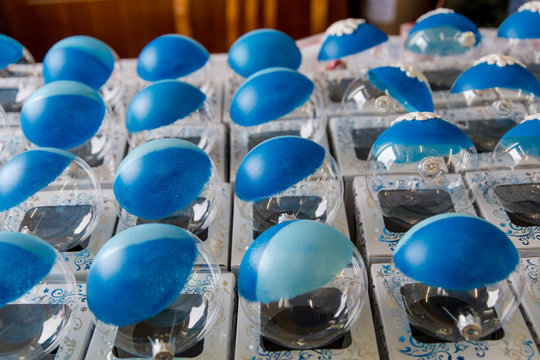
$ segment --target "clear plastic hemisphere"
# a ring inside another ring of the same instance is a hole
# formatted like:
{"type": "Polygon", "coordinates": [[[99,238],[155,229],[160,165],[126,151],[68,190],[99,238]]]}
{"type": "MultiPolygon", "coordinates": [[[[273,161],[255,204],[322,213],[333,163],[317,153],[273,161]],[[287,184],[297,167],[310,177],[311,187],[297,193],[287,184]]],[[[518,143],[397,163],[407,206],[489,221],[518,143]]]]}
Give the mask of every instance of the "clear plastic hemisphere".
{"type": "MultiPolygon", "coordinates": [[[[156,359],[172,359],[174,355],[188,350],[202,340],[218,319],[223,306],[224,291],[221,271],[210,251],[201,241],[197,239],[197,247],[198,255],[187,283],[174,302],[153,317],[131,325],[121,327],[117,327],[98,321],[96,329],[104,335],[104,340],[111,344],[111,347],[115,347],[127,353],[125,357],[152,357],[156,359]]],[[[151,291],[151,289],[144,289],[144,291],[151,291]]]]}
{"type": "Polygon", "coordinates": [[[44,188],[38,191],[19,204],[0,213],[0,222],[5,230],[32,234],[47,242],[59,251],[66,251],[78,245],[85,247],[90,236],[99,222],[102,206],[102,196],[100,184],[94,173],[86,163],[76,156],[59,176],[44,188]]]}
{"type": "Polygon", "coordinates": [[[283,135],[293,135],[298,136],[318,142],[324,135],[326,128],[326,118],[322,112],[322,98],[318,89],[314,88],[311,96],[305,103],[293,111],[282,117],[262,124],[246,127],[235,124],[233,125],[236,130],[240,132],[247,132],[247,136],[264,133],[268,134],[272,137],[283,135]]]}
{"type": "Polygon", "coordinates": [[[213,108],[209,102],[205,101],[203,106],[185,118],[179,119],[172,124],[149,130],[145,130],[129,134],[128,139],[129,146],[133,149],[142,144],[149,141],[162,138],[180,138],[191,142],[203,150],[207,153],[211,152],[214,146],[216,135],[215,125],[216,119],[213,108]]]}
{"type": "Polygon", "coordinates": [[[516,270],[505,279],[494,284],[484,286],[469,290],[454,290],[437,287],[428,286],[413,280],[402,274],[392,263],[390,268],[391,274],[387,288],[395,302],[404,310],[407,315],[409,323],[426,334],[440,340],[449,341],[476,341],[492,334],[503,326],[512,316],[519,306],[524,287],[524,282],[521,274],[516,270]]]}
{"type": "Polygon", "coordinates": [[[396,114],[403,114],[407,112],[403,106],[396,100],[387,94],[378,89],[369,82],[367,76],[358,76],[348,86],[344,92],[341,102],[342,110],[350,113],[354,113],[379,116],[386,116],[391,115],[395,118],[396,114]]]}
{"type": "Polygon", "coordinates": [[[326,153],[322,165],[312,174],[278,194],[259,201],[252,202],[244,201],[236,196],[235,201],[243,217],[250,220],[253,225],[253,229],[261,232],[276,224],[286,220],[299,219],[307,219],[330,223],[334,220],[343,202],[344,188],[343,182],[339,168],[332,156],[326,153]]]}
{"type": "Polygon", "coordinates": [[[507,38],[501,38],[497,37],[495,44],[497,53],[508,55],[526,64],[528,69],[537,74],[540,69],[540,39],[534,38],[529,39],[507,38]]]}
{"type": "Polygon", "coordinates": [[[490,111],[495,118],[500,117],[512,117],[513,113],[522,111],[522,107],[532,103],[534,99],[534,94],[520,90],[509,89],[505,88],[496,87],[480,90],[468,90],[461,93],[453,94],[449,94],[449,109],[457,109],[466,107],[471,108],[478,108],[478,113],[490,111]]]}
{"type": "Polygon", "coordinates": [[[245,315],[256,328],[260,329],[261,343],[265,339],[289,349],[312,349],[322,347],[331,343],[347,333],[360,315],[368,287],[365,265],[358,251],[354,248],[352,262],[346,267],[327,284],[308,293],[302,294],[290,299],[284,299],[266,304],[258,302],[251,302],[242,297],[238,300],[245,315]]]}
{"type": "Polygon", "coordinates": [[[379,203],[384,216],[405,230],[430,216],[450,212],[463,212],[473,203],[478,185],[478,181],[471,181],[467,183],[465,179],[465,172],[476,169],[478,165],[478,154],[472,142],[470,147],[448,146],[428,143],[402,144],[390,142],[379,147],[379,151],[375,155],[372,148],[368,156],[369,169],[366,179],[370,194],[375,203],[379,203]]]}
{"type": "Polygon", "coordinates": [[[78,307],[78,300],[79,292],[76,286],[73,274],[61,255],[56,251],[56,262],[47,276],[38,284],[18,299],[0,308],[0,358],[32,359],[40,358],[56,349],[69,330],[74,318],[74,314],[78,307]]]}
{"type": "Polygon", "coordinates": [[[360,70],[364,70],[373,67],[388,65],[394,62],[398,56],[396,46],[390,41],[386,41],[382,43],[365,50],[358,53],[346,56],[339,59],[324,61],[318,61],[316,67],[316,71],[324,75],[335,77],[333,73],[343,76],[343,75],[351,77],[360,70]]]}
{"type": "Polygon", "coordinates": [[[155,220],[151,220],[135,216],[124,209],[115,201],[116,208],[120,221],[127,227],[148,223],[159,223],[170,224],[186,230],[193,234],[198,235],[211,224],[219,210],[222,193],[222,187],[218,172],[213,162],[211,162],[212,168],[210,178],[197,198],[189,205],[162,219],[155,220]]]}
{"type": "Polygon", "coordinates": [[[21,58],[16,62],[11,64],[0,70],[0,88],[2,91],[0,98],[0,105],[4,107],[7,112],[16,112],[20,111],[24,101],[37,89],[39,81],[38,76],[37,66],[33,57],[27,49],[23,47],[23,52],[21,58]]]}
{"type": "Polygon", "coordinates": [[[117,53],[112,49],[111,50],[114,60],[114,66],[113,71],[108,80],[103,84],[99,90],[99,92],[105,102],[111,105],[114,111],[119,107],[121,103],[124,83],[123,82],[124,76],[122,63],[117,53]]]}

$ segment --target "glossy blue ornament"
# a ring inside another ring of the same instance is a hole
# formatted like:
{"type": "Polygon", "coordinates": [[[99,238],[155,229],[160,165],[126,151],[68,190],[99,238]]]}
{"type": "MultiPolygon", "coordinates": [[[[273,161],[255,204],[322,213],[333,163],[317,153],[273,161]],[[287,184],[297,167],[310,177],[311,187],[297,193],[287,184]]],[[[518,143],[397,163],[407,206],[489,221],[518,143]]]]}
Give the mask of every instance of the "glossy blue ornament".
{"type": "Polygon", "coordinates": [[[445,157],[458,154],[463,150],[474,148],[474,145],[464,132],[456,126],[444,120],[432,113],[410,113],[397,121],[380,135],[372,146],[370,157],[382,161],[387,158],[385,154],[392,153],[392,161],[395,163],[410,163],[419,161],[427,157],[445,157]]]}
{"type": "Polygon", "coordinates": [[[71,81],[56,81],[43,86],[33,93],[24,104],[21,113],[21,128],[27,139],[38,146],[47,147],[54,147],[62,149],[71,149],[83,144],[95,135],[101,125],[106,113],[105,105],[99,94],[92,88],[82,83],[71,81]]]}
{"type": "Polygon", "coordinates": [[[198,255],[196,238],[188,232],[172,225],[162,224],[145,224],[124,230],[112,238],[100,249],[93,262],[88,276],[87,285],[88,304],[90,309],[98,319],[106,323],[118,326],[126,326],[157,315],[175,300],[187,283],[198,255]]]}
{"type": "Polygon", "coordinates": [[[51,148],[42,148],[27,151],[17,155],[13,158],[0,169],[0,211],[5,211],[23,202],[28,198],[47,186],[57,178],[70,164],[76,156],[68,152],[51,148]]]}
{"type": "Polygon", "coordinates": [[[498,150],[503,150],[507,152],[511,149],[516,149],[517,153],[514,153],[514,157],[518,154],[522,157],[529,156],[540,158],[540,114],[536,114],[527,118],[519,124],[511,129],[500,138],[497,146],[498,150]]]}
{"type": "Polygon", "coordinates": [[[481,40],[481,36],[475,24],[466,17],[453,11],[448,9],[441,8],[436,10],[429,12],[419,18],[415,24],[411,29],[406,40],[405,49],[418,54],[447,56],[452,55],[463,54],[471,48],[477,46],[481,40]]]}
{"type": "Polygon", "coordinates": [[[44,241],[32,235],[15,232],[0,232],[0,308],[11,302],[16,300],[42,281],[49,273],[54,265],[56,258],[56,254],[53,248],[44,241]]]}
{"type": "Polygon", "coordinates": [[[382,31],[376,27],[367,23],[362,19],[353,19],[351,18],[338,21],[332,24],[326,31],[326,37],[322,45],[318,54],[318,60],[323,61],[339,59],[351,55],[362,52],[366,50],[388,41],[388,36],[382,31]]]}
{"type": "Polygon", "coordinates": [[[496,54],[492,54],[484,57],[475,62],[475,64],[460,75],[453,84],[450,93],[460,93],[469,90],[480,90],[494,88],[501,88],[517,90],[521,90],[527,93],[531,93],[536,96],[540,96],[540,83],[536,77],[522,64],[512,57],[496,54]]]}
{"type": "Polygon", "coordinates": [[[308,101],[314,90],[314,85],[312,81],[305,76],[298,72],[284,68],[270,68],[272,69],[262,70],[252,75],[242,83],[236,92],[232,100],[230,108],[230,114],[231,118],[236,124],[244,126],[252,126],[261,124],[275,120],[288,114],[308,101]]]}
{"type": "Polygon", "coordinates": [[[17,62],[22,58],[24,49],[23,45],[14,39],[6,35],[0,34],[0,69],[3,69],[9,65],[17,62]]]}
{"type": "Polygon", "coordinates": [[[232,69],[241,76],[246,78],[261,70],[273,67],[283,67],[295,70],[299,69],[302,59],[301,54],[293,39],[283,32],[271,29],[259,29],[246,33],[235,41],[229,50],[228,55],[228,62],[232,69]]]}
{"type": "Polygon", "coordinates": [[[178,120],[188,116],[202,106],[206,98],[205,94],[195,87],[186,83],[174,80],[164,80],[152,84],[145,88],[135,95],[128,108],[126,114],[126,126],[129,132],[135,132],[153,129],[171,124],[178,120]]]}
{"type": "Polygon", "coordinates": [[[203,67],[207,62],[209,58],[209,53],[201,44],[190,38],[179,34],[167,34],[158,37],[149,42],[143,49],[138,57],[137,66],[137,72],[140,77],[147,81],[157,81],[167,79],[174,79],[188,75],[203,67]]]}
{"type": "Polygon", "coordinates": [[[538,1],[529,1],[521,6],[517,11],[507,17],[500,25],[497,32],[497,37],[501,38],[516,39],[535,39],[540,38],[540,28],[537,26],[540,21],[540,7],[538,1]]]}
{"type": "Polygon", "coordinates": [[[116,199],[124,209],[135,216],[150,220],[162,219],[184,208],[197,199],[210,179],[212,171],[212,164],[207,154],[202,150],[188,141],[175,138],[165,138],[148,142],[138,147],[127,155],[118,167],[113,187],[116,199]]]}
{"type": "Polygon", "coordinates": [[[353,250],[351,241],[339,231],[328,225],[308,220],[285,221],[286,222],[273,226],[258,237],[249,248],[244,256],[239,271],[238,286],[239,292],[246,300],[267,303],[284,299],[291,299],[301,294],[307,293],[328,283],[352,261],[353,250]]]}
{"type": "Polygon", "coordinates": [[[393,259],[396,267],[407,276],[426,285],[454,290],[470,290],[497,282],[506,279],[516,268],[519,262],[519,256],[516,249],[508,237],[494,225],[480,218],[470,215],[453,213],[433,216],[419,223],[410,229],[399,242],[394,252],[393,259]]]}
{"type": "Polygon", "coordinates": [[[303,138],[290,136],[283,136],[268,140],[260,144],[250,151],[239,166],[235,182],[235,193],[243,201],[260,201],[276,195],[314,173],[323,163],[325,156],[325,151],[323,147],[312,141],[303,138]]]}
{"type": "Polygon", "coordinates": [[[88,36],[73,36],[62,39],[49,49],[43,60],[43,76],[45,83],[49,83],[61,80],[67,80],[81,82],[97,90],[108,80],[114,70],[115,58],[113,50],[105,43],[95,38],[88,36]]]}
{"type": "Polygon", "coordinates": [[[397,101],[409,112],[414,112],[418,111],[425,112],[433,112],[434,110],[432,95],[427,79],[419,72],[410,66],[405,65],[401,66],[384,66],[368,70],[368,79],[376,88],[392,97],[397,101]]]}

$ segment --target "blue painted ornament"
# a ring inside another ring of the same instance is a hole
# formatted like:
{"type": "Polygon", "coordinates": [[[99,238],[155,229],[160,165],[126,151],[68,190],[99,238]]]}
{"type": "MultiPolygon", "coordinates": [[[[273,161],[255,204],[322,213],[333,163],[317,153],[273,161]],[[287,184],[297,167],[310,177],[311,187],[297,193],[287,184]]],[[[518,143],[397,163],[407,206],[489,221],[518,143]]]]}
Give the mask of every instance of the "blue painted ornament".
{"type": "Polygon", "coordinates": [[[241,76],[246,78],[261,70],[273,67],[282,67],[294,70],[298,69],[302,61],[301,54],[293,39],[284,33],[273,29],[259,29],[246,33],[235,41],[229,50],[228,55],[228,62],[232,69],[241,76]]]}
{"type": "Polygon", "coordinates": [[[9,65],[13,64],[17,62],[22,58],[24,49],[23,45],[14,39],[4,34],[0,34],[0,69],[3,69],[9,65]]]}
{"type": "Polygon", "coordinates": [[[511,39],[536,39],[540,38],[540,28],[537,26],[540,20],[540,1],[529,1],[520,6],[517,11],[507,17],[500,25],[497,32],[497,37],[511,39]]]}

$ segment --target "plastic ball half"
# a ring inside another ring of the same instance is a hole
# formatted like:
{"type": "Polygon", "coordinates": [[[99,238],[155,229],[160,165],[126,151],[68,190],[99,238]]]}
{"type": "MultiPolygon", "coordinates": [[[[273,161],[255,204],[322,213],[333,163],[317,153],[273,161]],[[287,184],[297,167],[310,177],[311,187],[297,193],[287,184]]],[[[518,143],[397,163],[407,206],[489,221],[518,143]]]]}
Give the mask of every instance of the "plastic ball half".
{"type": "Polygon", "coordinates": [[[21,112],[21,128],[26,138],[31,142],[41,147],[53,147],[70,151],[82,158],[90,164],[99,163],[104,157],[109,145],[110,128],[112,121],[110,112],[101,97],[94,89],[80,82],[68,81],[56,81],[43,86],[33,93],[31,97],[25,102],[21,112]]]}
{"type": "Polygon", "coordinates": [[[490,54],[479,59],[469,68],[460,75],[455,81],[451,88],[450,92],[453,97],[463,97],[464,101],[467,106],[489,105],[493,106],[499,116],[505,116],[509,114],[516,105],[514,103],[529,103],[533,101],[535,97],[540,96],[540,83],[533,73],[528,70],[524,64],[512,57],[499,54],[490,54]]]}
{"type": "Polygon", "coordinates": [[[430,86],[425,76],[415,67],[411,65],[401,64],[395,65],[378,67],[368,70],[367,77],[363,76],[356,78],[347,88],[342,99],[342,106],[346,107],[349,111],[367,114],[385,115],[408,112],[415,112],[419,111],[432,112],[434,108],[432,94],[430,86]]]}
{"type": "Polygon", "coordinates": [[[254,148],[246,155],[239,167],[235,182],[236,205],[247,219],[251,220],[256,230],[263,230],[284,220],[298,218],[316,220],[329,223],[334,219],[342,203],[344,189],[342,177],[335,161],[332,157],[323,147],[312,141],[298,137],[282,136],[265,141],[254,148]]]}
{"type": "Polygon", "coordinates": [[[0,264],[1,269],[0,284],[2,291],[0,298],[0,343],[3,344],[2,354],[12,358],[21,358],[28,359],[41,358],[55,349],[64,340],[68,330],[73,323],[74,313],[78,306],[78,292],[75,287],[74,277],[63,258],[55,249],[44,241],[32,235],[15,232],[0,232],[0,264]],[[53,292],[66,295],[62,302],[52,295],[53,292]]]}
{"type": "Polygon", "coordinates": [[[331,226],[310,220],[294,220],[275,225],[264,232],[254,241],[245,254],[239,269],[238,278],[239,300],[242,310],[264,337],[273,342],[292,349],[310,349],[320,347],[332,342],[347,331],[359,316],[367,287],[365,268],[361,257],[349,239],[331,226]]]}
{"type": "Polygon", "coordinates": [[[112,78],[113,71],[119,67],[118,56],[106,43],[93,37],[80,35],[65,38],[53,45],[46,54],[43,60],[43,76],[45,83],[63,80],[75,81],[83,83],[98,91],[103,87],[108,89],[104,90],[104,96],[108,99],[113,97],[119,95],[121,85],[119,78],[112,78]]]}
{"type": "Polygon", "coordinates": [[[24,152],[16,156],[0,168],[0,216],[1,226],[10,231],[18,231],[35,235],[51,244],[60,251],[64,251],[84,242],[92,233],[98,222],[102,205],[101,189],[98,180],[87,164],[79,158],[68,152],[52,148],[41,148],[24,152]]]}
{"type": "Polygon", "coordinates": [[[411,29],[405,42],[405,50],[409,51],[415,54],[434,56],[443,56],[462,55],[477,47],[481,40],[481,36],[475,24],[466,17],[453,11],[452,9],[440,8],[422,15],[411,29]]]}
{"type": "Polygon", "coordinates": [[[399,242],[394,252],[390,283],[388,289],[397,303],[404,309],[411,324],[435,338],[448,341],[476,341],[496,331],[510,319],[519,305],[523,288],[523,280],[517,268],[519,261],[518,253],[511,241],[499,228],[485,220],[471,215],[459,214],[442,214],[427,219],[417,224],[406,233],[399,242]]]}
{"type": "Polygon", "coordinates": [[[236,40],[228,51],[228,63],[233,70],[242,77],[246,78],[261,70],[274,67],[282,67],[294,70],[298,69],[302,60],[302,56],[293,39],[286,34],[280,31],[272,29],[256,29],[245,34],[236,40]]]}
{"type": "Polygon", "coordinates": [[[490,171],[490,178],[495,194],[502,204],[513,223],[519,226],[540,226],[540,169],[540,132],[540,113],[528,117],[501,137],[493,152],[493,159],[490,171]]]}
{"type": "Polygon", "coordinates": [[[187,349],[202,339],[215,322],[222,307],[223,283],[220,270],[210,252],[200,240],[189,232],[168,224],[145,224],[130,228],[119,233],[109,240],[99,251],[92,264],[87,281],[88,307],[99,321],[96,329],[102,332],[116,334],[115,345],[125,351],[136,356],[160,358],[166,354],[172,359],[174,355],[187,349]]]}
{"type": "Polygon", "coordinates": [[[18,112],[23,103],[38,86],[37,71],[35,60],[29,51],[21,44],[16,40],[4,34],[0,34],[0,89],[9,90],[9,93],[13,93],[13,89],[16,90],[14,96],[3,96],[0,100],[0,105],[4,107],[6,111],[12,112],[18,112]]]}
{"type": "Polygon", "coordinates": [[[215,121],[212,107],[201,90],[187,83],[175,80],[162,80],[147,86],[135,95],[128,107],[126,114],[126,127],[130,135],[128,139],[131,147],[135,147],[147,141],[164,137],[193,139],[196,145],[207,152],[211,151],[215,140],[215,131],[212,126],[215,121]]]}
{"type": "Polygon", "coordinates": [[[249,132],[290,132],[316,141],[320,139],[324,133],[325,127],[325,120],[321,113],[321,102],[320,95],[312,81],[302,74],[296,71],[284,68],[270,68],[256,73],[247,78],[237,90],[230,105],[230,116],[233,122],[249,132]]]}
{"type": "Polygon", "coordinates": [[[140,53],[137,62],[137,74],[144,80],[152,82],[161,80],[181,78],[191,74],[204,67],[207,63],[209,59],[209,53],[200,43],[188,37],[177,34],[166,34],[158,37],[149,42],[140,53]]]}
{"type": "Polygon", "coordinates": [[[130,152],[118,167],[113,186],[115,197],[119,204],[125,211],[119,218],[128,226],[132,226],[137,223],[154,222],[164,222],[179,226],[195,233],[205,229],[213,219],[218,208],[221,190],[219,177],[213,163],[206,153],[196,146],[185,140],[170,138],[149,141],[130,152]]]}
{"type": "Polygon", "coordinates": [[[478,167],[478,155],[473,143],[457,126],[445,121],[433,113],[424,112],[407,114],[395,120],[393,124],[376,139],[368,156],[369,172],[367,178],[367,186],[373,199],[380,204],[383,214],[401,227],[406,229],[429,216],[445,212],[462,211],[469,207],[474,199],[477,183],[469,185],[465,183],[464,172],[478,167]]]}

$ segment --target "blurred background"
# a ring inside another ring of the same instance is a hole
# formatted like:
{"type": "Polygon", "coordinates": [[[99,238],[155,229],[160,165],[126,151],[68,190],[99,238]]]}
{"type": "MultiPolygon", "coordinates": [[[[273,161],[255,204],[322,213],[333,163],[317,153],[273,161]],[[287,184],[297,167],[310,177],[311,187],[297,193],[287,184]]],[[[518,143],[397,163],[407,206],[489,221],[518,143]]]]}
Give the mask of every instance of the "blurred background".
{"type": "Polygon", "coordinates": [[[236,38],[248,31],[263,27],[279,29],[297,40],[323,31],[334,21],[349,17],[363,17],[389,34],[397,34],[401,23],[414,22],[417,17],[428,11],[440,6],[449,7],[468,17],[481,27],[497,27],[509,12],[513,12],[522,1],[515,0],[279,0],[0,0],[0,32],[16,39],[28,48],[37,61],[41,61],[47,50],[58,40],[71,35],[90,35],[105,41],[123,58],[137,57],[144,45],[157,36],[168,33],[180,33],[196,39],[212,53],[226,52],[236,38]]]}

